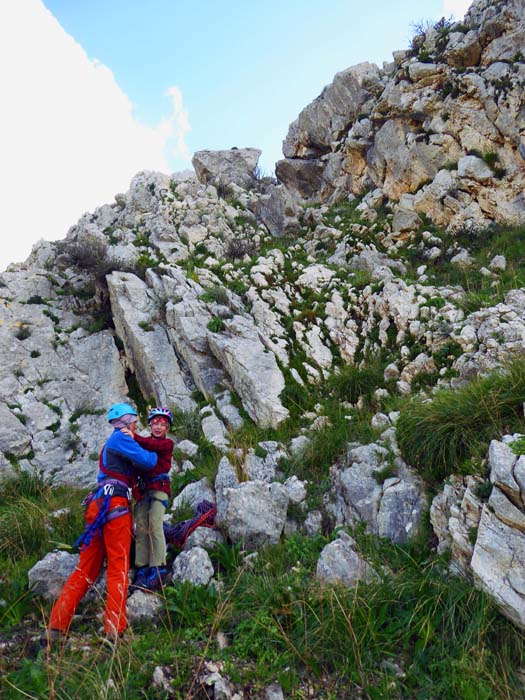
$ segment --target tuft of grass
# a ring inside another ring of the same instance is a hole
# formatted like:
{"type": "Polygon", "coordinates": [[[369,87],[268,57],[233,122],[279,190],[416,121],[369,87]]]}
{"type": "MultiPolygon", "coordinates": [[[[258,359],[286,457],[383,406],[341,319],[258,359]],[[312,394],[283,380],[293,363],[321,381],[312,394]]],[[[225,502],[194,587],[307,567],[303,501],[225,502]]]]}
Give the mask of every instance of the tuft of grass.
{"type": "Polygon", "coordinates": [[[18,340],[22,341],[30,337],[32,332],[30,326],[26,323],[22,323],[18,328],[16,332],[15,331],[15,336],[18,340]]]}
{"type": "Polygon", "coordinates": [[[339,373],[331,375],[328,384],[335,398],[344,401],[355,403],[362,395],[365,399],[370,400],[374,391],[380,387],[384,387],[383,369],[379,365],[360,368],[354,365],[344,365],[339,373]]]}
{"type": "Polygon", "coordinates": [[[146,332],[151,332],[155,331],[153,326],[150,322],[146,321],[140,321],[138,324],[140,328],[146,332]]]}
{"type": "Polygon", "coordinates": [[[217,303],[222,305],[227,306],[229,302],[228,292],[224,287],[217,285],[212,286],[206,289],[206,290],[200,297],[201,300],[208,303],[217,303]]]}
{"type": "Polygon", "coordinates": [[[2,509],[0,516],[0,555],[12,561],[18,560],[41,551],[43,542],[48,539],[48,533],[46,529],[46,511],[42,506],[29,499],[22,497],[17,502],[10,504],[9,508],[2,509]]]}
{"type": "Polygon", "coordinates": [[[68,422],[72,424],[77,422],[80,417],[84,415],[102,415],[105,413],[105,409],[98,409],[94,407],[88,402],[81,402],[75,409],[71,415],[68,422]]]}
{"type": "Polygon", "coordinates": [[[523,424],[523,403],[525,399],[525,361],[521,357],[503,368],[483,378],[477,378],[464,387],[456,390],[446,389],[437,392],[430,401],[415,399],[405,406],[396,425],[397,437],[404,459],[419,470],[425,479],[432,484],[442,480],[449,474],[472,470],[475,461],[470,458],[484,454],[491,439],[498,438],[506,432],[517,432],[523,424]]]}
{"type": "Polygon", "coordinates": [[[221,332],[225,327],[223,319],[219,317],[214,317],[208,322],[207,327],[209,331],[216,333],[221,332]]]}
{"type": "Polygon", "coordinates": [[[51,487],[49,482],[40,474],[36,471],[26,471],[18,470],[14,475],[6,477],[1,480],[0,497],[0,507],[4,506],[15,501],[20,498],[24,498],[39,501],[44,501],[49,499],[51,492],[51,487]]]}
{"type": "Polygon", "coordinates": [[[172,432],[176,435],[179,440],[189,440],[196,443],[200,440],[202,434],[200,417],[198,411],[189,412],[185,412],[178,409],[172,409],[173,423],[172,432]]]}

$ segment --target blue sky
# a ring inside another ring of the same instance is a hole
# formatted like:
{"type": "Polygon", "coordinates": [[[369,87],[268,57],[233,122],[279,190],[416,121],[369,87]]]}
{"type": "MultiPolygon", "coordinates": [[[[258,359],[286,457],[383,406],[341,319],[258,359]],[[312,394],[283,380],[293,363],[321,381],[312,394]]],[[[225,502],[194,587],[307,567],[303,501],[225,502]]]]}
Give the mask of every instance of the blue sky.
{"type": "MultiPolygon", "coordinates": [[[[407,47],[411,34],[411,25],[415,20],[440,18],[444,10],[443,0],[388,2],[383,0],[365,3],[360,0],[243,0],[198,0],[193,2],[182,0],[123,0],[76,2],[69,0],[43,0],[64,28],[79,42],[91,58],[96,58],[111,68],[118,83],[134,104],[137,118],[153,125],[169,111],[169,100],[164,96],[168,87],[175,84],[181,91],[192,129],[186,139],[190,152],[204,148],[259,147],[263,149],[262,166],[269,171],[281,154],[281,143],[289,125],[303,107],[316,97],[337,71],[366,60],[380,64],[391,59],[392,50],[407,47]]],[[[184,161],[169,156],[173,168],[186,167],[184,161]]]]}
{"type": "Polygon", "coordinates": [[[2,190],[12,203],[9,216],[1,225],[11,233],[11,243],[0,254],[0,267],[26,257],[33,242],[42,237],[51,240],[63,237],[83,212],[113,199],[114,194],[127,188],[132,175],[143,168],[171,171],[186,169],[195,150],[252,146],[263,149],[260,165],[266,173],[272,172],[290,123],[306,105],[316,97],[337,72],[362,61],[389,62],[393,50],[407,48],[416,21],[439,19],[442,15],[462,17],[469,0],[377,0],[371,4],[356,0],[148,0],[5,0],[0,5],[0,60],[11,67],[4,90],[7,106],[0,113],[0,145],[9,174],[2,190]],[[27,206],[29,185],[31,206],[27,206]]]}

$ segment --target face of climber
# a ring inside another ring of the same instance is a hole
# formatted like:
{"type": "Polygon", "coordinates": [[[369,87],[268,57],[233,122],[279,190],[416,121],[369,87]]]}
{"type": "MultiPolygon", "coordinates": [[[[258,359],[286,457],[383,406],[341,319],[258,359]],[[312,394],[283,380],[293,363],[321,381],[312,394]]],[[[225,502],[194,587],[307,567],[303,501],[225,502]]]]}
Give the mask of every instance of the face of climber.
{"type": "Polygon", "coordinates": [[[157,416],[150,421],[150,425],[151,433],[155,438],[165,438],[170,427],[169,420],[163,417],[157,416]]]}

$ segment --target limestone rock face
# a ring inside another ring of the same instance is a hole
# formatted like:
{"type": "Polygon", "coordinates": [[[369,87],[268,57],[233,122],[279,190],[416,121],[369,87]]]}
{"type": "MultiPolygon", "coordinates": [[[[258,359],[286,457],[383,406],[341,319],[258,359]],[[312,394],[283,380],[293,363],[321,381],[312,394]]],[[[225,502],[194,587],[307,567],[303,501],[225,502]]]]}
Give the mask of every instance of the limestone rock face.
{"type": "Polygon", "coordinates": [[[31,443],[31,435],[27,429],[5,405],[0,405],[0,450],[4,453],[10,453],[16,455],[20,455],[27,451],[31,443]]]}
{"type": "Polygon", "coordinates": [[[525,562],[525,535],[522,530],[508,525],[485,506],[482,512],[471,564],[475,582],[492,596],[503,613],[520,627],[525,629],[525,586],[523,578],[523,569],[525,562]]]}
{"type": "Polygon", "coordinates": [[[0,343],[0,414],[2,418],[0,433],[0,473],[9,470],[15,461],[24,469],[40,471],[57,482],[90,485],[96,477],[97,461],[91,457],[100,447],[101,437],[110,433],[104,414],[108,406],[126,396],[127,389],[118,350],[109,331],[90,328],[95,310],[92,300],[77,299],[58,292],[85,287],[89,297],[95,295],[95,287],[91,278],[81,272],[70,270],[61,278],[63,289],[55,276],[43,269],[31,268],[2,273],[2,293],[5,300],[1,306],[0,343]]]}
{"type": "Polygon", "coordinates": [[[476,489],[482,482],[480,478],[454,476],[444,487],[442,492],[433,499],[430,510],[430,519],[439,543],[437,552],[451,551],[451,569],[463,575],[469,574],[470,564],[474,547],[470,533],[477,531],[482,508],[482,504],[475,494],[476,489]]]}
{"type": "Polygon", "coordinates": [[[387,466],[388,451],[384,445],[373,443],[368,445],[356,446],[349,445],[347,457],[348,468],[331,467],[332,484],[327,503],[329,509],[338,525],[351,525],[360,521],[365,523],[368,531],[399,543],[404,543],[417,533],[420,527],[423,513],[426,508],[426,502],[421,483],[399,458],[395,459],[397,475],[382,479],[382,472],[387,466]]]}
{"type": "Polygon", "coordinates": [[[199,180],[202,184],[223,185],[236,184],[244,188],[248,188],[254,185],[255,181],[254,173],[261,153],[260,149],[248,148],[217,151],[204,150],[196,152],[192,158],[192,162],[199,180]]]}
{"type": "Polygon", "coordinates": [[[268,188],[258,201],[257,206],[257,214],[273,236],[278,237],[293,235],[297,233],[299,229],[299,224],[298,217],[300,210],[295,200],[283,185],[276,185],[268,188]]]}
{"type": "Polygon", "coordinates": [[[277,427],[288,415],[288,411],[279,400],[279,396],[284,388],[284,379],[273,354],[265,348],[254,325],[241,316],[235,316],[230,320],[225,321],[225,330],[219,333],[208,332],[207,338],[211,351],[226,370],[250,417],[263,427],[277,427]]]}
{"type": "Polygon", "coordinates": [[[509,445],[520,436],[505,436],[503,441],[491,441],[488,458],[492,488],[488,502],[483,504],[474,493],[483,481],[478,477],[454,478],[434,500],[431,509],[431,522],[440,541],[440,550],[451,549],[451,569],[471,576],[476,586],[483,589],[493,598],[503,614],[520,627],[525,629],[525,587],[523,579],[523,567],[525,560],[525,512],[522,487],[524,470],[522,457],[518,457],[509,445]]]}
{"type": "Polygon", "coordinates": [[[153,299],[149,297],[146,284],[136,276],[129,273],[112,272],[107,278],[115,325],[127,351],[128,360],[137,377],[144,395],[154,397],[158,405],[174,405],[186,412],[193,410],[196,404],[190,397],[191,389],[186,385],[182,371],[164,328],[155,319],[155,309],[153,305],[153,299]]]}
{"type": "Polygon", "coordinates": [[[288,134],[283,143],[283,152],[286,158],[310,158],[329,152],[332,142],[338,140],[358,114],[380,80],[380,71],[374,64],[362,63],[337,74],[331,84],[324,89],[321,95],[303,110],[295,122],[290,126],[288,134]]]}
{"type": "MultiPolygon", "coordinates": [[[[417,213],[429,216],[437,225],[458,228],[465,225],[484,226],[490,221],[519,223],[525,220],[523,153],[525,149],[522,126],[524,65],[522,52],[525,34],[525,20],[521,0],[494,3],[478,0],[473,2],[463,22],[426,30],[416,37],[411,50],[395,53],[395,62],[381,69],[371,64],[360,64],[338,73],[330,84],[299,115],[291,125],[283,144],[284,159],[276,164],[276,177],[297,197],[306,202],[341,201],[349,194],[362,195],[374,187],[396,203],[406,194],[415,195],[417,213]],[[454,182],[443,192],[444,170],[454,182]]],[[[417,229],[418,220],[414,212],[404,211],[397,214],[395,231],[417,229]]]]}

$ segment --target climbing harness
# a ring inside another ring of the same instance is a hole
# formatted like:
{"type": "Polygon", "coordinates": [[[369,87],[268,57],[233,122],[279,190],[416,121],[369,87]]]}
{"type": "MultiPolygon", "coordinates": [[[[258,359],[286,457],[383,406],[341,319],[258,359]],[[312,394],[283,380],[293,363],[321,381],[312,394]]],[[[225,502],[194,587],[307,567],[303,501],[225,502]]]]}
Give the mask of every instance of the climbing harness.
{"type": "Polygon", "coordinates": [[[129,505],[131,498],[131,490],[126,483],[115,479],[108,479],[103,481],[97,489],[89,493],[84,499],[82,503],[86,510],[93,500],[99,500],[100,504],[98,512],[96,517],[92,523],[86,525],[85,530],[75,542],[73,547],[79,547],[82,551],[89,546],[94,537],[100,534],[105,524],[114,519],[131,512],[129,505]],[[128,502],[128,506],[118,506],[111,508],[111,499],[115,496],[119,496],[127,498],[128,502]]]}

